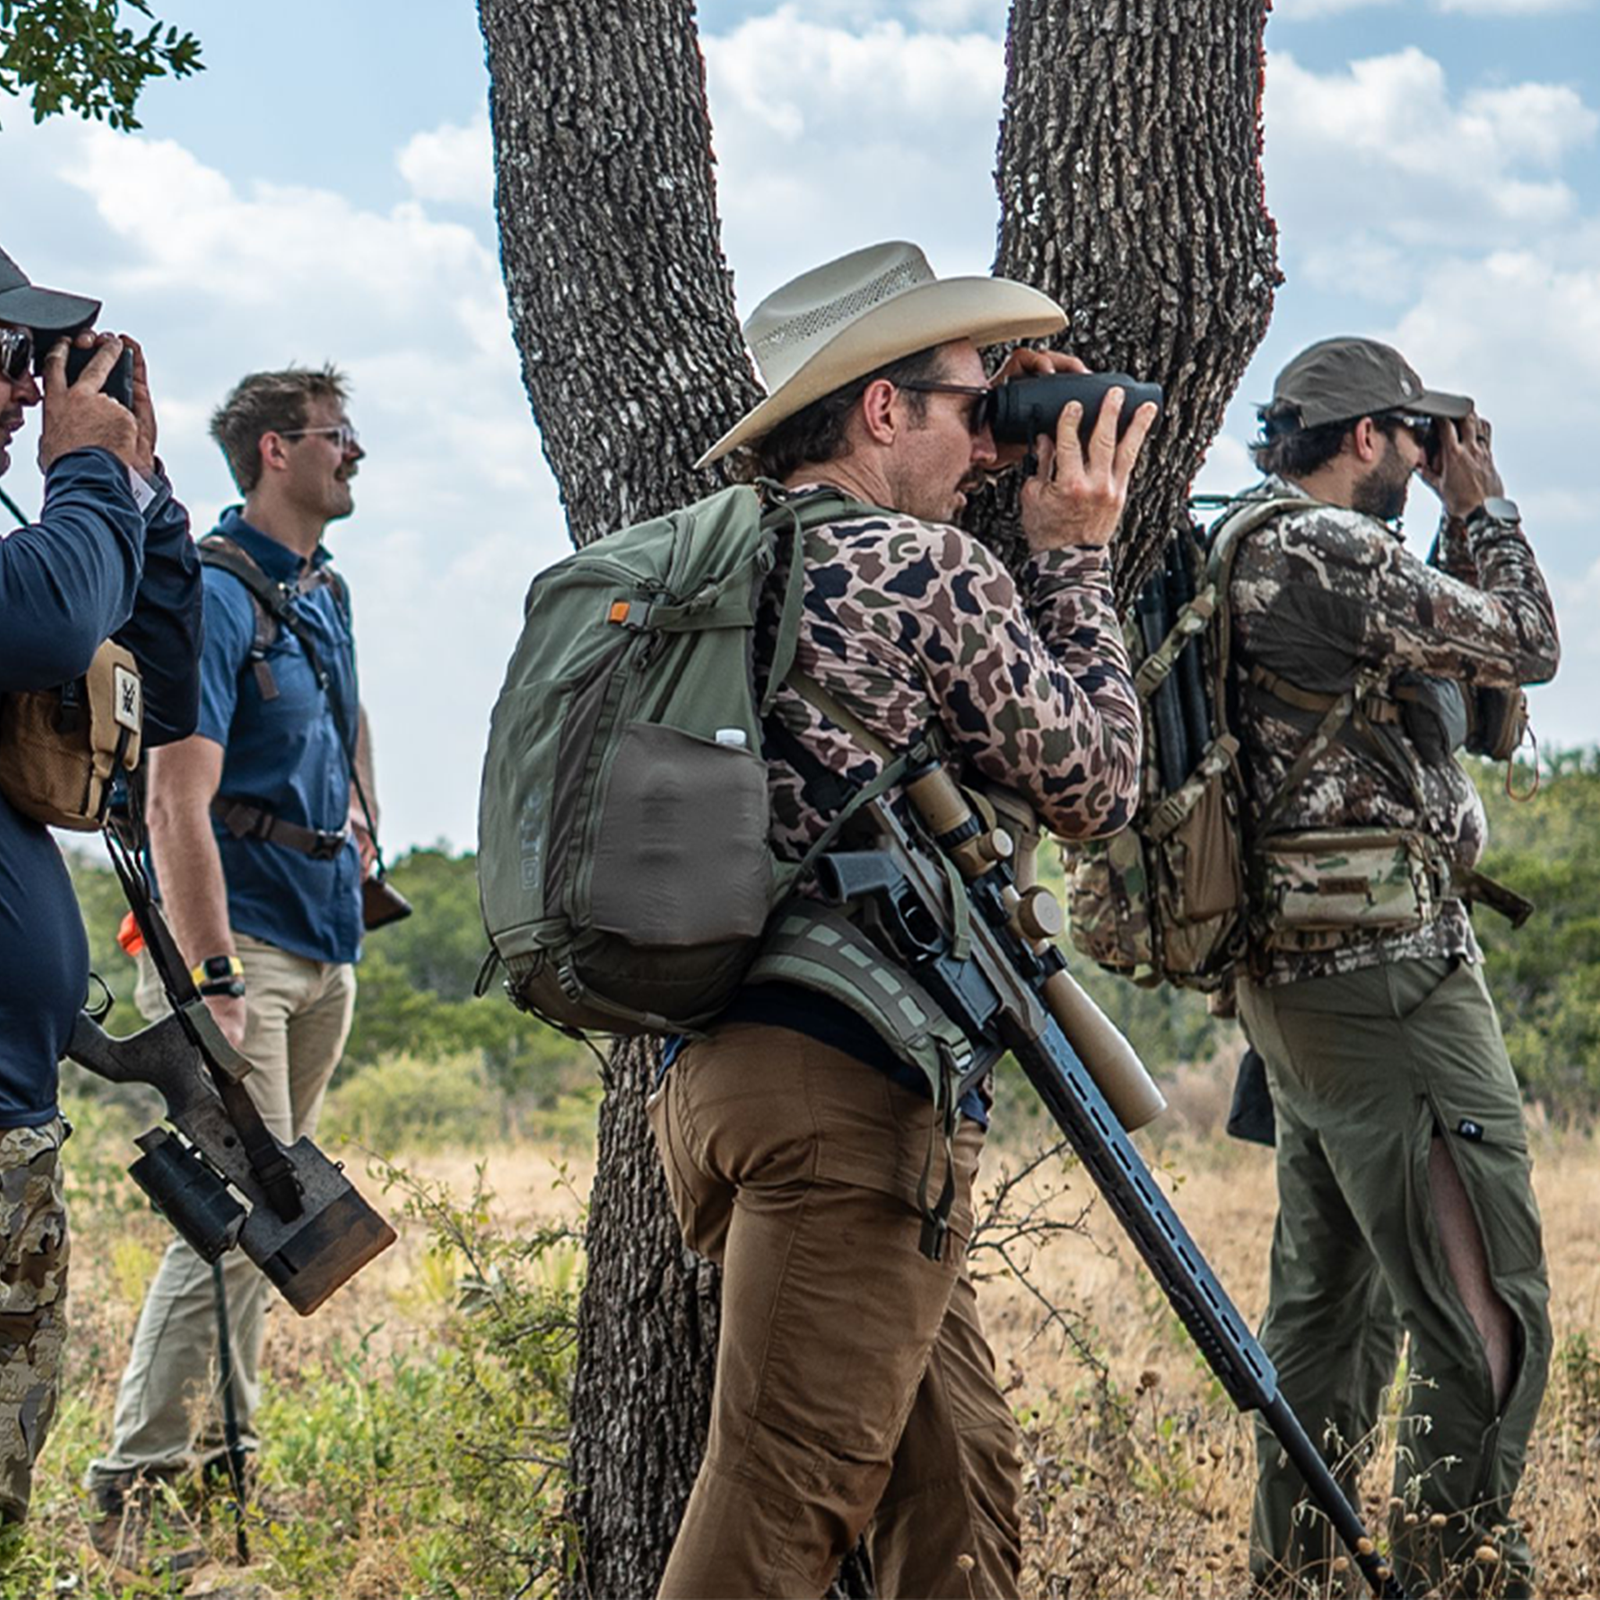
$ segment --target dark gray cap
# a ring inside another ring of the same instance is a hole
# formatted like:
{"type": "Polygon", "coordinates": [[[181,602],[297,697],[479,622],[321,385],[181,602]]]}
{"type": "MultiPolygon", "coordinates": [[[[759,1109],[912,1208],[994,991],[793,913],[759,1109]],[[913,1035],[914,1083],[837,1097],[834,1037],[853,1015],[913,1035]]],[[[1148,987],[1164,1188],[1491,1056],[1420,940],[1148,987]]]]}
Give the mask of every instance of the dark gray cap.
{"type": "Polygon", "coordinates": [[[92,322],[101,309],[101,301],[34,286],[9,255],[0,249],[0,321],[48,333],[67,333],[92,322]]]}
{"type": "Polygon", "coordinates": [[[1415,371],[1394,348],[1373,339],[1345,336],[1320,341],[1295,356],[1276,377],[1272,402],[1260,408],[1261,419],[1276,423],[1280,432],[1291,419],[1301,427],[1310,427],[1398,410],[1459,420],[1474,408],[1470,397],[1428,390],[1415,371]]]}

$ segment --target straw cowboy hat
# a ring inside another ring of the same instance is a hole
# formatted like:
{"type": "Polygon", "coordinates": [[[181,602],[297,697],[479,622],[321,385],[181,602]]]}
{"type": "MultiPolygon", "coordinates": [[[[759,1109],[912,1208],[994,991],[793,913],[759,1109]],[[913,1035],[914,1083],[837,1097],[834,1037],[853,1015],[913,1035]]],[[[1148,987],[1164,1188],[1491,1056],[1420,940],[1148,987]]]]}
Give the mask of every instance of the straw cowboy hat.
{"type": "Polygon", "coordinates": [[[898,240],[861,249],[806,273],[770,294],[754,311],[742,330],[769,395],[716,442],[695,465],[703,467],[767,433],[817,399],[879,367],[926,348],[965,338],[980,346],[1052,334],[1066,327],[1066,315],[1050,297],[1013,280],[983,276],[937,280],[920,248],[898,240]]]}

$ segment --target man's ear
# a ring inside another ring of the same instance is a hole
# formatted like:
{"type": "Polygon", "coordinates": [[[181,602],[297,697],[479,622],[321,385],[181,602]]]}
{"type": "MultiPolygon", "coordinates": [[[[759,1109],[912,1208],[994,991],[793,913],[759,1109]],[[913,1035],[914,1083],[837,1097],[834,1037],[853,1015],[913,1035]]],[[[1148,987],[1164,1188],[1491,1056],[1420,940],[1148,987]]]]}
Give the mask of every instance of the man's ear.
{"type": "Polygon", "coordinates": [[[1348,436],[1349,446],[1357,461],[1363,465],[1369,465],[1376,461],[1381,453],[1384,436],[1371,416],[1363,416],[1354,424],[1348,436]]]}
{"type": "Polygon", "coordinates": [[[276,431],[269,431],[260,436],[258,443],[258,454],[263,476],[270,471],[282,470],[287,466],[288,460],[287,442],[276,431]]]}
{"type": "Polygon", "coordinates": [[[892,408],[898,390],[888,379],[876,379],[866,387],[860,402],[860,417],[868,439],[877,444],[887,445],[893,442],[897,428],[892,408]]]}

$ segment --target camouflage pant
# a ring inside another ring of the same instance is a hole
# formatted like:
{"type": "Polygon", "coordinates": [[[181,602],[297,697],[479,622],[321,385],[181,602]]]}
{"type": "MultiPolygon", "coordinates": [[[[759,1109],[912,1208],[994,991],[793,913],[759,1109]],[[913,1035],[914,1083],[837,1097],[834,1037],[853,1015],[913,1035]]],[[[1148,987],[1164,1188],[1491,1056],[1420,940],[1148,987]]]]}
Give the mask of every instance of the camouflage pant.
{"type": "Polygon", "coordinates": [[[0,1133],[0,1230],[4,1240],[0,1263],[0,1523],[20,1522],[26,1517],[31,1493],[33,1468],[54,1416],[66,1322],[65,1313],[69,1244],[59,1154],[67,1130],[59,1117],[42,1126],[13,1128],[0,1133]]]}

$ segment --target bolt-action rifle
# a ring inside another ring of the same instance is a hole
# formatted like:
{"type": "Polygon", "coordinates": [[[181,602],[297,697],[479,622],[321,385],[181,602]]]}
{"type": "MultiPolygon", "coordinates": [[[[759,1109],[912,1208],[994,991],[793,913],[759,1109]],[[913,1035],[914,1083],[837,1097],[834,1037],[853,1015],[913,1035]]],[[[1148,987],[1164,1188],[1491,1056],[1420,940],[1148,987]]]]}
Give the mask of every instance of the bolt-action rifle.
{"type": "Polygon", "coordinates": [[[284,1147],[267,1128],[243,1081],[251,1068],[218,1028],[177,952],[172,936],[151,897],[136,858],[108,831],[112,859],[173,1010],[170,1016],[124,1039],[111,1038],[88,1012],[81,1013],[67,1047],[68,1057],[112,1082],[150,1084],[162,1094],[173,1131],[158,1127],[135,1139],[142,1153],[129,1172],[179,1234],[210,1264],[235,1245],[243,1249],[297,1312],[307,1316],[360,1269],[397,1239],[394,1230],[308,1137],[284,1147]]]}
{"type": "Polygon", "coordinates": [[[1376,1594],[1386,1600],[1406,1600],[1405,1592],[1279,1388],[1274,1369],[1127,1135],[1160,1111],[1165,1103],[1129,1044],[1076,983],[1054,941],[1064,922],[1059,904],[1042,885],[1019,890],[1010,866],[1013,844],[1003,829],[987,828],[941,765],[931,759],[910,769],[901,802],[874,800],[860,811],[872,848],[836,851],[819,858],[816,880],[827,901],[862,905],[871,926],[893,946],[894,955],[964,1031],[980,1064],[1009,1048],[1128,1235],[1212,1370],[1240,1411],[1259,1411],[1376,1594]],[[953,862],[966,895],[951,883],[953,862]]]}

